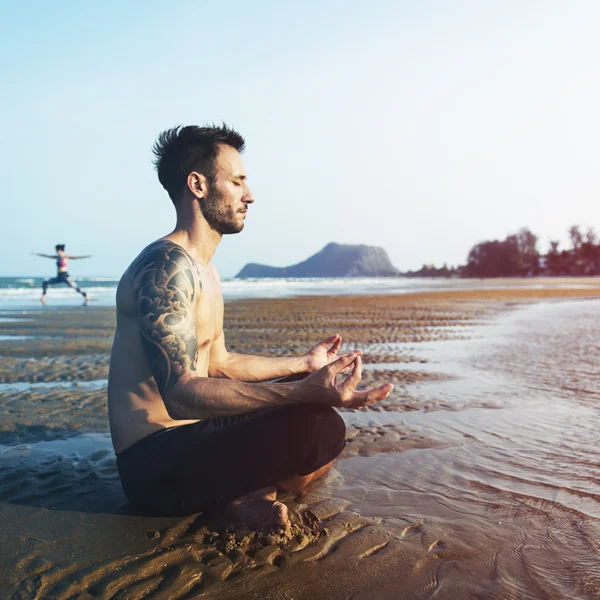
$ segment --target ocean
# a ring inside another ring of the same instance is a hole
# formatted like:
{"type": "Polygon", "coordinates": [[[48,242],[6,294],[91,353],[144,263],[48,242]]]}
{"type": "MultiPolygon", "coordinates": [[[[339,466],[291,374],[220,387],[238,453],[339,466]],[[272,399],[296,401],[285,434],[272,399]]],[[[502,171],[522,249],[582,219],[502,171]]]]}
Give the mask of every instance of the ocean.
{"type": "MultiPolygon", "coordinates": [[[[500,289],[508,286],[507,280],[448,279],[392,277],[390,278],[271,278],[249,279],[223,279],[222,286],[224,300],[229,300],[249,298],[281,298],[310,295],[363,295],[394,294],[451,289],[500,289]]],[[[19,277],[0,277],[0,310],[31,309],[40,305],[42,277],[28,276],[19,277]]],[[[109,276],[77,276],[75,280],[81,288],[89,294],[94,306],[114,306],[119,277],[109,276]]],[[[47,294],[47,306],[76,306],[81,304],[81,296],[68,286],[60,285],[49,287],[47,294]]],[[[526,279],[518,282],[510,281],[510,286],[518,285],[529,289],[558,287],[561,283],[560,279],[526,279]]],[[[592,286],[592,281],[578,280],[569,280],[568,288],[592,286]]]]}

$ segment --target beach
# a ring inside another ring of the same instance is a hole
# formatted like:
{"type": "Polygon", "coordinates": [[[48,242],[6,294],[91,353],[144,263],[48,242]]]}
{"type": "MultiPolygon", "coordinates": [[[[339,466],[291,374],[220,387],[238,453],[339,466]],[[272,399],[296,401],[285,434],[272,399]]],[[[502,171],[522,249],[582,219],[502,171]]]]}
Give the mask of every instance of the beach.
{"type": "Polygon", "coordinates": [[[341,333],[345,348],[364,351],[364,387],[390,382],[395,386],[390,397],[368,409],[341,412],[347,426],[347,447],[326,478],[306,491],[286,497],[294,525],[288,537],[230,530],[228,524],[201,514],[182,518],[139,517],[131,513],[120,486],[108,428],[106,389],[110,349],[115,322],[113,306],[4,307],[0,315],[0,598],[267,598],[272,600],[330,598],[600,598],[600,453],[597,442],[600,425],[600,280],[587,279],[454,287],[372,295],[319,295],[296,297],[230,299],[225,304],[225,331],[229,351],[281,356],[301,353],[332,333],[341,333]]]}

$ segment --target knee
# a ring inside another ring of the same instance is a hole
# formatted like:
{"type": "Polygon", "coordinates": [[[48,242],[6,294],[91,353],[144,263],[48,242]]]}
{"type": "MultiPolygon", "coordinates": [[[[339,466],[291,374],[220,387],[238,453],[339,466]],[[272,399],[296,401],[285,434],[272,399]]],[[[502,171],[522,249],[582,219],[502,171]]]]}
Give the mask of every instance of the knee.
{"type": "Polygon", "coordinates": [[[332,460],[340,454],[345,445],[346,429],[344,421],[338,412],[330,406],[317,404],[305,404],[297,406],[301,412],[301,420],[308,439],[313,441],[320,445],[325,445],[329,447],[328,458],[327,462],[332,460]]]}
{"type": "Polygon", "coordinates": [[[330,406],[320,406],[314,417],[315,421],[321,423],[327,437],[339,444],[345,445],[346,428],[344,420],[334,408],[330,406]]]}

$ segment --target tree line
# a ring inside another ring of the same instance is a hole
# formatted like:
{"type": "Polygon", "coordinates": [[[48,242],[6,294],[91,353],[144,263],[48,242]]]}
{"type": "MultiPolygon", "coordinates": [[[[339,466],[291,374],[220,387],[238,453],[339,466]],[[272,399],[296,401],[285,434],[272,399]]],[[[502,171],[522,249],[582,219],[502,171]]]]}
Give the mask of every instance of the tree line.
{"type": "Polygon", "coordinates": [[[407,276],[430,277],[502,277],[525,276],[583,276],[600,275],[600,245],[597,233],[590,226],[584,234],[580,226],[574,225],[568,229],[570,248],[560,249],[560,241],[551,241],[545,255],[538,251],[538,237],[526,228],[522,228],[515,234],[508,235],[504,240],[482,241],[473,246],[469,252],[466,265],[448,268],[445,264],[439,269],[432,265],[424,265],[420,270],[406,273],[407,276]]]}

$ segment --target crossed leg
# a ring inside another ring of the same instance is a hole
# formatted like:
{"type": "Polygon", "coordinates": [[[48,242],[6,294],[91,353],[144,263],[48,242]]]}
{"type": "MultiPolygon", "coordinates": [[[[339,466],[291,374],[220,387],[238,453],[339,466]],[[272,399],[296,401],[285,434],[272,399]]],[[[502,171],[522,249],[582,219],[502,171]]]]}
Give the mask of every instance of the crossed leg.
{"type": "Polygon", "coordinates": [[[286,528],[289,523],[287,508],[277,500],[277,492],[299,490],[326,473],[345,445],[345,423],[332,406],[306,403],[231,417],[221,417],[160,431],[138,442],[117,456],[117,464],[124,490],[131,504],[143,513],[167,516],[175,516],[207,511],[226,514],[234,520],[250,528],[286,528]]]}
{"type": "Polygon", "coordinates": [[[333,460],[315,471],[307,475],[294,475],[281,480],[278,485],[257,490],[233,501],[226,510],[234,519],[250,529],[273,528],[281,531],[287,529],[290,525],[287,506],[277,500],[277,491],[301,491],[310,483],[325,475],[332,468],[333,460]]]}

